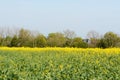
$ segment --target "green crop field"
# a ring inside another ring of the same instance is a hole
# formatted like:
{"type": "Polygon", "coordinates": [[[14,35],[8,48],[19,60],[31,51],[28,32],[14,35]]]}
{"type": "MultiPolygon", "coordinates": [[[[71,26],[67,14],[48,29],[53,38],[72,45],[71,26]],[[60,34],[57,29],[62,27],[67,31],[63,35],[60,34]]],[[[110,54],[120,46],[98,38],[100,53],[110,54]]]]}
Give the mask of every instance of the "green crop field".
{"type": "Polygon", "coordinates": [[[110,49],[106,50],[98,49],[83,49],[85,50],[79,49],[71,49],[73,50],[67,49],[54,49],[32,50],[27,50],[29,49],[21,50],[16,50],[0,49],[0,80],[120,80],[120,49],[110,49]]]}

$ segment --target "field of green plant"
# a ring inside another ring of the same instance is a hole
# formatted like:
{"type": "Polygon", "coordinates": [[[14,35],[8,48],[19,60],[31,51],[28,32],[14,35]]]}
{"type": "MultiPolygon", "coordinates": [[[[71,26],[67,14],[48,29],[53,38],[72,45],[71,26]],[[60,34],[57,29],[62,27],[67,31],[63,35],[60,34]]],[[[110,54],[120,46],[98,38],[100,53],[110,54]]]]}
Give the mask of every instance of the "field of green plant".
{"type": "Polygon", "coordinates": [[[34,49],[32,50],[28,48],[24,49],[17,49],[11,48],[13,49],[7,49],[4,48],[0,49],[0,80],[120,80],[120,49],[104,49],[106,50],[100,49],[86,49],[62,48],[52,48],[38,49],[34,49]]]}

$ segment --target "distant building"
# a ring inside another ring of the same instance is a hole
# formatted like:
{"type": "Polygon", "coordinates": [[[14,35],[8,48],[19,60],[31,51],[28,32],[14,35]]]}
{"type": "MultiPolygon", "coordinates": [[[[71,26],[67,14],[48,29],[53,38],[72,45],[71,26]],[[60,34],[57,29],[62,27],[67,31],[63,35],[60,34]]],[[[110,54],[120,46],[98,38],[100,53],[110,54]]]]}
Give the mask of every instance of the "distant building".
{"type": "Polygon", "coordinates": [[[84,42],[89,43],[90,43],[90,40],[88,39],[83,39],[84,42]]]}

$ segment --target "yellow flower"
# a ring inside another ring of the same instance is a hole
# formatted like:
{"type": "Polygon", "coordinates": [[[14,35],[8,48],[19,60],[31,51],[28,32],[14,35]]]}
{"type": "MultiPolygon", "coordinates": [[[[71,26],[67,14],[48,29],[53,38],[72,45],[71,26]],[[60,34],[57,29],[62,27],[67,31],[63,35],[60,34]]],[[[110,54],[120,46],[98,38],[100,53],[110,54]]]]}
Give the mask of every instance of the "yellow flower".
{"type": "Polygon", "coordinates": [[[61,71],[63,69],[63,65],[61,65],[59,67],[61,71]]]}

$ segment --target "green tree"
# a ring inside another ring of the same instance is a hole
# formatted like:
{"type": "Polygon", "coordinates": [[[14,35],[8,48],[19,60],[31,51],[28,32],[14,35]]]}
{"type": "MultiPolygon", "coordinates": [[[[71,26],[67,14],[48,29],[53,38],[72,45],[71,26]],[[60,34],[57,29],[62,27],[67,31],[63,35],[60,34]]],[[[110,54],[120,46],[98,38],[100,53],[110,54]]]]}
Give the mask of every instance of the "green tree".
{"type": "Polygon", "coordinates": [[[6,37],[1,39],[1,46],[8,46],[9,48],[12,38],[13,37],[7,36],[6,37]]]}
{"type": "Polygon", "coordinates": [[[59,32],[55,33],[49,33],[47,40],[47,42],[48,46],[53,47],[63,47],[63,46],[65,43],[65,38],[63,34],[61,33],[57,33],[59,32]]]}
{"type": "Polygon", "coordinates": [[[15,34],[11,41],[11,47],[18,47],[18,38],[15,34]]]}
{"type": "Polygon", "coordinates": [[[2,41],[3,39],[0,35],[0,46],[2,46],[2,41]]]}
{"type": "Polygon", "coordinates": [[[115,47],[119,47],[120,39],[117,34],[116,34],[112,32],[108,32],[104,34],[103,38],[101,38],[98,44],[98,47],[104,48],[115,47]]]}
{"type": "Polygon", "coordinates": [[[105,40],[102,38],[100,39],[99,40],[99,41],[97,45],[97,47],[102,48],[106,48],[107,47],[106,44],[105,40]]]}
{"type": "Polygon", "coordinates": [[[46,47],[47,43],[46,39],[44,35],[38,34],[35,39],[35,46],[38,47],[46,47]]]}
{"type": "Polygon", "coordinates": [[[83,38],[77,37],[73,39],[73,42],[72,47],[85,48],[89,47],[88,46],[87,43],[86,43],[81,39],[83,38]]]}
{"type": "Polygon", "coordinates": [[[119,42],[119,38],[118,35],[112,32],[107,32],[106,34],[105,32],[104,38],[104,42],[106,45],[106,47],[115,47],[118,42],[119,42]]]}
{"type": "Polygon", "coordinates": [[[23,47],[23,46],[26,47],[32,47],[31,40],[32,36],[31,38],[31,34],[29,30],[21,29],[19,32],[18,39],[19,41],[18,46],[23,47]]]}

